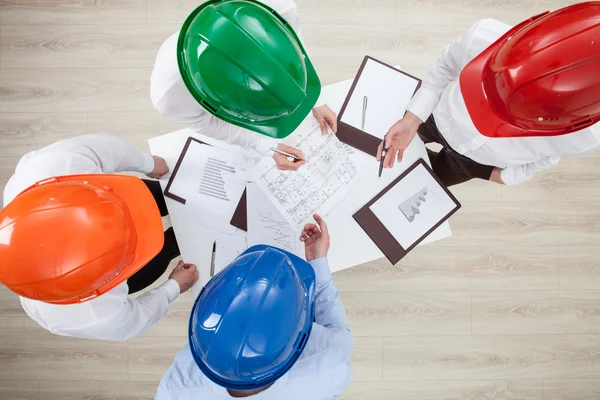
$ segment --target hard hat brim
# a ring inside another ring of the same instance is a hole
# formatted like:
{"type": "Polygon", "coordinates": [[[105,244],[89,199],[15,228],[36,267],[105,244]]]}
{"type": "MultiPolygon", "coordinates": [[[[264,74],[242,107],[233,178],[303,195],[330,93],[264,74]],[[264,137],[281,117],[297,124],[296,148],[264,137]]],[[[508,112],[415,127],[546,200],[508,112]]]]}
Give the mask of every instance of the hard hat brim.
{"type": "MultiPolygon", "coordinates": [[[[283,253],[289,258],[297,272],[306,292],[307,300],[306,320],[304,322],[303,330],[305,337],[300,347],[281,366],[278,372],[270,376],[268,380],[258,381],[235,381],[225,380],[217,375],[213,374],[211,370],[205,363],[204,359],[200,356],[201,352],[195,345],[194,340],[192,340],[193,332],[193,321],[204,292],[213,282],[218,282],[218,278],[222,271],[211,279],[204,287],[195,300],[190,314],[190,318],[188,326],[188,336],[191,354],[196,364],[208,379],[217,384],[223,387],[234,390],[254,390],[271,384],[279,379],[289,371],[299,358],[309,339],[312,329],[315,312],[315,306],[314,301],[316,293],[316,277],[314,269],[308,262],[292,253],[277,247],[277,250],[283,253]]],[[[245,254],[264,250],[273,247],[265,245],[256,245],[249,248],[237,257],[243,257],[245,254]]]]}
{"type": "Polygon", "coordinates": [[[99,184],[103,184],[110,188],[126,202],[137,233],[137,243],[133,261],[119,274],[119,278],[110,282],[102,288],[102,294],[123,282],[145,266],[160,252],[164,244],[164,234],[160,212],[151,192],[141,179],[128,176],[112,175],[100,175],[86,176],[86,180],[99,184]]]}

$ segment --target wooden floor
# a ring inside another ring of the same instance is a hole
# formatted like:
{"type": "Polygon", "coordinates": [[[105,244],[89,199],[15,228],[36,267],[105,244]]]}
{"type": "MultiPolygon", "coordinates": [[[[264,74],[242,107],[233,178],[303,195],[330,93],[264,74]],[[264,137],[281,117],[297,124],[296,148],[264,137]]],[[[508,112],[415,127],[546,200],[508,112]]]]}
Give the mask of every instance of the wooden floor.
{"type": "MultiPolygon", "coordinates": [[[[382,259],[335,275],[355,335],[352,382],[342,399],[592,400],[600,398],[600,152],[583,157],[563,159],[556,168],[515,189],[482,182],[465,184],[454,191],[464,206],[451,221],[453,237],[418,250],[394,267],[382,259]]],[[[0,0],[0,187],[4,185],[22,154],[57,140],[79,134],[106,132],[124,137],[147,150],[147,138],[178,128],[154,112],[149,97],[149,76],[157,48],[178,26],[200,0],[0,0]]],[[[15,295],[0,287],[0,399],[74,400],[79,399],[151,399],[162,375],[186,340],[186,323],[193,298],[187,293],[171,305],[170,313],[147,334],[124,344],[62,338],[45,332],[25,316],[15,295]]],[[[421,75],[452,38],[483,17],[495,17],[509,23],[570,2],[559,0],[299,0],[307,47],[325,84],[352,77],[365,53],[421,75]]],[[[341,238],[333,238],[333,245],[341,245],[341,238]]]]}

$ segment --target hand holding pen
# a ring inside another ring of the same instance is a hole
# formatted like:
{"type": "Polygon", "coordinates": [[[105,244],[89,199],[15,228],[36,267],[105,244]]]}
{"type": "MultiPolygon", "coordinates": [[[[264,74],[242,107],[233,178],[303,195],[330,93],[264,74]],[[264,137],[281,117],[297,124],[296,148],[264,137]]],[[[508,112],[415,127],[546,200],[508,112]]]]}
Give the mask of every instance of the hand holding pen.
{"type": "Polygon", "coordinates": [[[273,158],[277,166],[281,170],[296,170],[306,162],[303,157],[302,152],[292,147],[282,144],[278,144],[277,148],[270,148],[274,153],[273,158]]]}

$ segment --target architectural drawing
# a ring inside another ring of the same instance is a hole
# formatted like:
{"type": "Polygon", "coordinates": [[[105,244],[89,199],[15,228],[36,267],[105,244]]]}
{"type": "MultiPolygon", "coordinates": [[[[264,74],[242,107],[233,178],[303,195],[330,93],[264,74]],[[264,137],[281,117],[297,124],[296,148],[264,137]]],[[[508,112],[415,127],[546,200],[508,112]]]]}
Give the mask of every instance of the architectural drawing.
{"type": "Polygon", "coordinates": [[[277,209],[292,225],[296,226],[311,218],[313,213],[327,214],[335,205],[345,197],[359,179],[359,174],[344,145],[332,134],[323,136],[318,125],[314,119],[308,118],[295,133],[296,144],[289,144],[303,152],[306,162],[298,171],[280,171],[271,159],[262,160],[250,173],[253,179],[267,196],[277,209]]]}
{"type": "Polygon", "coordinates": [[[295,232],[287,221],[283,221],[279,218],[275,218],[271,213],[264,214],[260,213],[260,222],[262,223],[265,230],[271,231],[272,239],[272,244],[287,251],[294,252],[296,248],[296,243],[299,239],[299,233],[295,232]]]}

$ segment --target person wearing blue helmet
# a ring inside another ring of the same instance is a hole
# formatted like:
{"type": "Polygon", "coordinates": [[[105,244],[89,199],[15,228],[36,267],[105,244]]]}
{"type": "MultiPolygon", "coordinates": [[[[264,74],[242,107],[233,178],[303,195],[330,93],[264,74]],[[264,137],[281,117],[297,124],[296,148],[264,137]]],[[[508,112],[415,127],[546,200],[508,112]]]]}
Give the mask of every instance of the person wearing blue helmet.
{"type": "Polygon", "coordinates": [[[196,299],[191,314],[189,326],[189,344],[178,353],[173,363],[160,382],[155,399],[197,400],[242,398],[251,399],[321,400],[333,398],[341,394],[348,384],[351,376],[350,359],[353,342],[346,315],[328,265],[327,258],[330,242],[327,226],[320,216],[314,215],[317,224],[306,224],[299,239],[305,243],[306,260],[279,248],[263,245],[254,246],[245,251],[226,268],[210,280],[196,299]]]}

